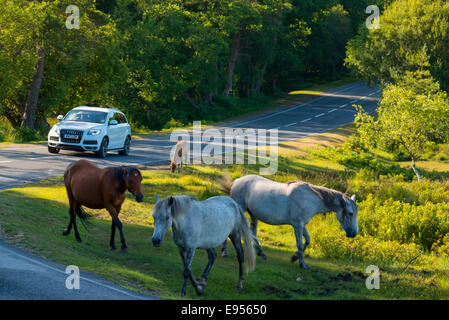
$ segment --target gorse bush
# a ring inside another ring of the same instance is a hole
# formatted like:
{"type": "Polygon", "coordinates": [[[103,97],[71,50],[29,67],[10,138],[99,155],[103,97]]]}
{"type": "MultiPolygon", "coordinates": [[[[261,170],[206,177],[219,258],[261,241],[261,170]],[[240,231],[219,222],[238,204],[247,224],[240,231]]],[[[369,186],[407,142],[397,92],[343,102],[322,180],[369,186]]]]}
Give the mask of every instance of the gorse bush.
{"type": "Polygon", "coordinates": [[[420,252],[420,247],[414,243],[402,243],[396,240],[387,240],[366,234],[361,234],[352,239],[346,237],[333,216],[330,215],[326,217],[318,217],[314,219],[310,227],[309,227],[312,239],[310,248],[314,255],[320,256],[325,258],[350,260],[355,261],[364,261],[381,265],[386,265],[403,264],[409,261],[420,252]]]}
{"type": "Polygon", "coordinates": [[[391,199],[383,201],[376,199],[369,195],[365,201],[360,204],[359,217],[359,226],[361,234],[375,237],[384,241],[398,241],[401,243],[413,243],[418,245],[424,249],[430,250],[435,242],[443,235],[449,233],[449,203],[433,203],[429,202],[423,205],[416,205],[402,202],[391,199]]]}

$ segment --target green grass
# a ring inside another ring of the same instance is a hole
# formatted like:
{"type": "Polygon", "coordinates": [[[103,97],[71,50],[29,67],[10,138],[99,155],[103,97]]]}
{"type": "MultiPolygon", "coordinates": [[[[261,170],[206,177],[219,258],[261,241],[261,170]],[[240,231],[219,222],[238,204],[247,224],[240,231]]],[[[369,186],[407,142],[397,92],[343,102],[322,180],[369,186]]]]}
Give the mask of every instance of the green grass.
{"type": "MultiPolygon", "coordinates": [[[[258,258],[255,271],[247,275],[242,293],[233,290],[238,278],[238,266],[232,244],[228,245],[229,257],[219,257],[211,270],[204,299],[449,299],[449,250],[427,250],[402,274],[405,265],[423,249],[411,237],[404,240],[385,239],[370,228],[370,220],[390,213],[368,212],[374,205],[368,195],[373,194],[382,206],[389,198],[401,202],[409,202],[400,190],[406,190],[411,200],[423,201],[429,197],[436,206],[445,204],[446,181],[425,180],[426,186],[418,185],[416,181],[390,177],[369,178],[363,172],[343,165],[336,160],[326,158],[326,152],[316,156],[315,148],[340,145],[353,130],[353,126],[347,126],[328,133],[298,141],[282,144],[279,151],[280,159],[278,174],[270,178],[280,181],[299,179],[349,192],[355,191],[361,200],[359,213],[360,235],[353,239],[345,238],[334,214],[315,216],[308,226],[313,241],[306,252],[306,260],[311,270],[303,270],[290,262],[290,256],[295,250],[295,241],[291,226],[271,226],[260,222],[258,236],[268,257],[267,261],[258,258]],[[380,290],[368,290],[365,286],[365,268],[372,263],[382,269],[380,290]]],[[[83,243],[76,243],[73,234],[67,237],[60,235],[68,222],[67,196],[61,178],[50,179],[24,187],[0,192],[0,234],[5,241],[63,264],[73,264],[102,276],[124,287],[168,298],[178,298],[181,287],[183,266],[175,245],[168,233],[160,248],[154,248],[151,244],[153,225],[151,214],[156,193],[162,197],[176,194],[190,194],[202,199],[218,194],[216,180],[227,169],[235,177],[259,171],[257,165],[237,165],[233,166],[192,166],[183,174],[171,174],[165,169],[147,169],[142,171],[144,176],[143,187],[145,198],[143,203],[136,203],[128,193],[121,215],[129,248],[129,254],[109,250],[110,218],[105,210],[87,210],[94,215],[90,233],[80,227],[83,243]]],[[[194,274],[199,277],[207,262],[207,254],[198,249],[192,266],[194,274]]],[[[197,299],[193,289],[189,284],[186,298],[197,299]]],[[[391,160],[383,159],[389,165],[398,164],[391,160]]]]}

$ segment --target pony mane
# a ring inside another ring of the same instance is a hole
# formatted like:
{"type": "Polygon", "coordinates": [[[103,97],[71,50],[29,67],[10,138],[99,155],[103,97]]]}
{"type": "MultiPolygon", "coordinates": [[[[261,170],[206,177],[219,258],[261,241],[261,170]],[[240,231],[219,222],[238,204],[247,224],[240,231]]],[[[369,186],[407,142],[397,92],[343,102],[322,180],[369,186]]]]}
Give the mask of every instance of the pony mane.
{"type": "Polygon", "coordinates": [[[345,207],[345,194],[339,191],[321,186],[314,185],[303,181],[299,180],[291,181],[286,183],[289,185],[296,183],[300,185],[305,185],[313,191],[324,203],[328,208],[334,211],[345,207]],[[339,208],[337,204],[339,204],[339,208]]]}
{"type": "Polygon", "coordinates": [[[346,197],[342,192],[324,187],[308,184],[309,188],[316,193],[325,204],[328,208],[334,211],[337,209],[345,208],[345,197],[346,197]]]}
{"type": "Polygon", "coordinates": [[[170,198],[174,199],[173,200],[172,209],[172,214],[174,215],[179,212],[182,208],[189,206],[192,201],[198,201],[197,199],[191,196],[187,195],[180,195],[176,196],[169,197],[163,200],[164,201],[169,202],[170,198]]]}

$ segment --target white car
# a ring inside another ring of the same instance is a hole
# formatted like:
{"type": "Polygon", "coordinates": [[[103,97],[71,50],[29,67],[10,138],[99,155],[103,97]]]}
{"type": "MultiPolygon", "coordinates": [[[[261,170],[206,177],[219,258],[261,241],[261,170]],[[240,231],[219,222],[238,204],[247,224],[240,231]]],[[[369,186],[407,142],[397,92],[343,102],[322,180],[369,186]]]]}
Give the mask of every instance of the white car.
{"type": "Polygon", "coordinates": [[[55,124],[48,133],[48,151],[51,153],[59,153],[60,150],[89,151],[95,152],[96,156],[101,158],[105,158],[108,151],[117,151],[122,155],[128,155],[130,151],[131,133],[131,129],[124,114],[120,111],[116,109],[94,107],[80,106],[73,109],[64,117],[61,115],[58,116],[59,123],[55,124]]]}

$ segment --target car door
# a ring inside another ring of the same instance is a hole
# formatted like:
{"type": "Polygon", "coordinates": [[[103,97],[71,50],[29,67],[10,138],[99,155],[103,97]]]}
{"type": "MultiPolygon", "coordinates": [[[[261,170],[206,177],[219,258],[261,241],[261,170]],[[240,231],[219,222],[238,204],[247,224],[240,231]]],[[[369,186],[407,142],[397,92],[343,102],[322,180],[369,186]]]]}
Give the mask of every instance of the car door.
{"type": "Polygon", "coordinates": [[[119,123],[120,132],[119,143],[119,147],[123,147],[124,145],[125,139],[127,135],[128,131],[128,125],[124,115],[122,113],[118,113],[119,123]]]}
{"type": "Polygon", "coordinates": [[[108,122],[108,127],[109,145],[108,149],[116,149],[121,147],[120,144],[121,143],[120,138],[120,132],[121,130],[118,117],[118,113],[114,112],[112,112],[108,122]],[[117,124],[111,124],[112,119],[113,120],[117,121],[117,124]]]}

